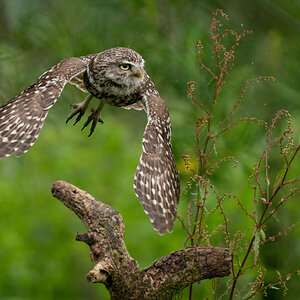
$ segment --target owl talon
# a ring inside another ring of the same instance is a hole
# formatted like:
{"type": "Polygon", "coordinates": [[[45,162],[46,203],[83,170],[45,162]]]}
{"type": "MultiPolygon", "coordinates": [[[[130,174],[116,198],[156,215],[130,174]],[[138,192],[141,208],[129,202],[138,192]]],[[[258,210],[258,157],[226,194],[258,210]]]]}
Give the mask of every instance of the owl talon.
{"type": "Polygon", "coordinates": [[[76,119],[73,125],[73,126],[80,121],[82,117],[84,114],[84,112],[78,112],[79,114],[76,119]]]}
{"type": "Polygon", "coordinates": [[[80,121],[80,120],[84,114],[85,113],[85,109],[84,111],[82,109],[76,110],[74,112],[70,114],[66,121],[67,124],[74,116],[78,114],[74,123],[73,126],[80,121]]]}
{"type": "Polygon", "coordinates": [[[91,110],[92,112],[85,123],[84,124],[81,130],[82,130],[86,127],[92,122],[92,123],[89,135],[87,136],[90,137],[92,135],[95,130],[97,124],[99,121],[102,125],[104,123],[100,116],[101,108],[99,111],[99,107],[96,111],[93,107],[91,110]]]}
{"type": "Polygon", "coordinates": [[[69,107],[74,109],[74,110],[69,116],[66,121],[67,124],[69,120],[70,120],[75,116],[78,114],[78,115],[73,125],[73,126],[80,121],[82,117],[85,113],[85,112],[88,107],[89,103],[91,100],[93,96],[92,95],[88,95],[83,101],[79,103],[69,105],[71,106],[69,107]]]}

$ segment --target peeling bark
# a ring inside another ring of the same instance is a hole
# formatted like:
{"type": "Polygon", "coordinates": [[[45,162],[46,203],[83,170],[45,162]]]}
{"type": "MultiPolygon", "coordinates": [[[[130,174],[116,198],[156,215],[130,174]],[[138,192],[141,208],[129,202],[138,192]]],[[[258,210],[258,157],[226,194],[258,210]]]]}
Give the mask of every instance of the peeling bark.
{"type": "Polygon", "coordinates": [[[56,181],[52,187],[52,194],[77,215],[87,227],[88,233],[77,233],[76,240],[84,242],[89,245],[91,258],[94,263],[94,267],[87,275],[88,281],[95,283],[103,283],[109,291],[112,299],[171,299],[190,284],[205,279],[230,275],[231,259],[228,249],[224,248],[205,247],[201,246],[189,247],[173,252],[168,255],[158,259],[150,267],[140,270],[138,263],[129,254],[124,241],[124,234],[125,228],[123,220],[120,214],[111,207],[97,200],[85,191],[63,181],[56,181]]]}

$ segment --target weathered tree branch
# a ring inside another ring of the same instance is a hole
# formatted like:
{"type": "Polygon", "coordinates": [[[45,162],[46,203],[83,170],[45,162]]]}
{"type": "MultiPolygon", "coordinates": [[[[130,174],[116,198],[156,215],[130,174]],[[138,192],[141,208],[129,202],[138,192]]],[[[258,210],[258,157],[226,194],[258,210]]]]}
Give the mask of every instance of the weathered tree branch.
{"type": "Polygon", "coordinates": [[[58,181],[53,184],[52,189],[53,196],[57,198],[62,202],[78,216],[86,226],[88,231],[87,233],[78,233],[76,239],[84,242],[89,245],[91,258],[94,263],[94,267],[87,275],[88,281],[95,283],[104,283],[111,295],[111,299],[171,299],[189,284],[205,279],[217,277],[222,277],[230,274],[231,257],[227,248],[223,248],[203,247],[201,246],[185,248],[171,253],[155,261],[151,267],[140,270],[138,263],[129,255],[124,242],[124,233],[125,227],[121,215],[111,207],[97,200],[86,192],[70,184],[63,181],[58,181]]]}

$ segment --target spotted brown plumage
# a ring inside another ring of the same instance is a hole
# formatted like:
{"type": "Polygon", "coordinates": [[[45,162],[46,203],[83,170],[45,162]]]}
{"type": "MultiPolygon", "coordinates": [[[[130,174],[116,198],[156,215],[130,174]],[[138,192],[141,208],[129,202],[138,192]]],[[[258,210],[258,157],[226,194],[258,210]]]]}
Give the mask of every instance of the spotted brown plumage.
{"type": "Polygon", "coordinates": [[[33,145],[39,134],[49,110],[56,101],[67,83],[73,84],[88,95],[83,102],[72,105],[74,110],[68,117],[67,122],[76,116],[74,125],[80,121],[93,97],[98,98],[100,102],[97,109],[93,109],[83,127],[84,128],[91,123],[90,136],[94,131],[98,122],[102,122],[101,112],[105,104],[126,108],[145,109],[148,117],[148,121],[145,131],[142,144],[143,150],[134,178],[134,186],[135,192],[154,228],[161,234],[172,231],[174,222],[176,217],[177,205],[179,198],[179,178],[172,151],[170,118],[167,107],[155,88],[151,79],[144,70],[144,60],[138,53],[130,49],[118,47],[95,54],[79,57],[68,58],[58,63],[39,77],[36,83],[11,100],[0,108],[0,158],[12,155],[21,156],[33,145]]]}
{"type": "Polygon", "coordinates": [[[148,117],[148,123],[145,130],[142,143],[143,151],[134,179],[134,186],[135,192],[140,201],[154,228],[161,234],[167,231],[171,232],[173,228],[173,224],[176,217],[178,200],[179,200],[180,185],[178,173],[174,161],[171,144],[171,131],[170,120],[168,110],[163,100],[158,95],[154,95],[150,94],[145,96],[146,109],[148,117]]]}

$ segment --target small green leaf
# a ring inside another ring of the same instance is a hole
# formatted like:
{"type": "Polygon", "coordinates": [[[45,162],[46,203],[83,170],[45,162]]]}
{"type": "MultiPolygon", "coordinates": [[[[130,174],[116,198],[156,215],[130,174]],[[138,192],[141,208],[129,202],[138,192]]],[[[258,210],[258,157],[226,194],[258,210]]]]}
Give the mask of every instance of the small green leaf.
{"type": "Polygon", "coordinates": [[[254,265],[256,265],[257,259],[259,255],[260,238],[260,232],[258,231],[255,232],[255,237],[253,245],[254,253],[254,265]]]}
{"type": "Polygon", "coordinates": [[[281,183],[282,178],[285,172],[285,169],[282,169],[282,170],[278,172],[274,181],[273,188],[273,194],[276,189],[281,183]]]}
{"type": "Polygon", "coordinates": [[[281,278],[282,277],[280,272],[277,270],[276,271],[276,272],[279,278],[280,277],[281,278]]]}
{"type": "Polygon", "coordinates": [[[266,240],[266,236],[264,231],[263,230],[262,228],[259,232],[259,233],[261,240],[265,241],[266,240]]]}
{"type": "Polygon", "coordinates": [[[213,147],[215,155],[217,156],[217,151],[215,143],[213,147]]]}
{"type": "Polygon", "coordinates": [[[256,291],[251,291],[249,292],[245,295],[244,295],[242,299],[244,300],[245,299],[249,299],[253,297],[255,295],[256,291]]]}
{"type": "Polygon", "coordinates": [[[278,290],[280,290],[280,288],[275,286],[272,286],[271,289],[278,290]]]}

